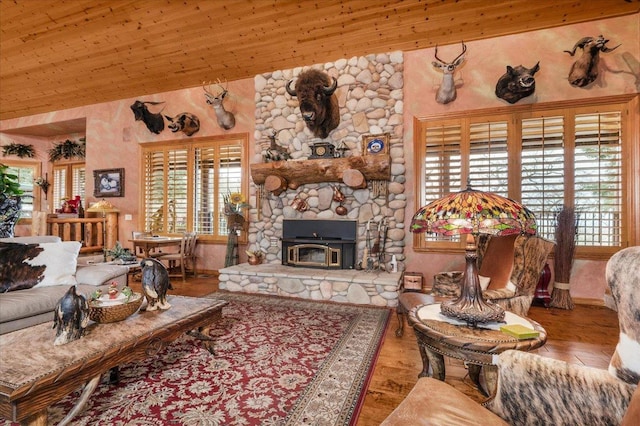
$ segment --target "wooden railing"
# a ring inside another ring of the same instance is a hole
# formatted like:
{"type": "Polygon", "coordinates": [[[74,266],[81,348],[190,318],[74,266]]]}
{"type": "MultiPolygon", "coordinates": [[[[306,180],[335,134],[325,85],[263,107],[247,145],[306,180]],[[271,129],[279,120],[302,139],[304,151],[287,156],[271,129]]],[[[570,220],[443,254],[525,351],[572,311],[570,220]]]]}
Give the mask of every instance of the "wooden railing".
{"type": "Polygon", "coordinates": [[[103,252],[104,248],[110,249],[114,247],[118,238],[118,212],[107,213],[104,217],[66,218],[59,218],[54,215],[49,215],[44,212],[34,212],[32,223],[32,235],[52,235],[60,237],[64,241],[77,241],[82,243],[81,253],[103,252]]]}

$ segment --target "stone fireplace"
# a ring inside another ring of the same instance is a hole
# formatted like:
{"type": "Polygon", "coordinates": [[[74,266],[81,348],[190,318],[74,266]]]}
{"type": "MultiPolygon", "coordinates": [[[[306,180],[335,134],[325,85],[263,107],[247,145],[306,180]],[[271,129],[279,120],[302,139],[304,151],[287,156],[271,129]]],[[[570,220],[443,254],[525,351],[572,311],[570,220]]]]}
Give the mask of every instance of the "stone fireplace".
{"type": "Polygon", "coordinates": [[[301,117],[298,100],[286,94],[286,85],[308,67],[275,71],[255,76],[255,148],[251,164],[265,166],[264,155],[273,136],[278,146],[287,150],[291,160],[274,163],[277,170],[292,169],[292,173],[304,175],[311,165],[322,168],[326,166],[326,175],[343,170],[345,164],[363,172],[366,178],[364,184],[351,186],[336,180],[306,182],[284,181],[278,191],[266,191],[266,185],[253,182],[250,186],[250,215],[247,249],[265,252],[264,264],[256,266],[242,264],[220,270],[220,288],[232,291],[252,292],[313,299],[394,307],[397,303],[397,288],[402,274],[383,271],[366,272],[356,269],[365,251],[365,229],[368,223],[385,223],[388,227],[385,252],[388,258],[395,254],[398,261],[404,261],[406,193],[403,111],[403,55],[401,51],[348,58],[311,66],[324,71],[337,80],[336,94],[340,111],[340,124],[324,139],[316,138],[310,133],[301,117]],[[285,236],[284,230],[295,220],[341,222],[354,224],[356,236],[345,244],[344,237],[325,233],[285,236]],[[331,143],[342,158],[309,159],[314,143],[331,143]],[[370,152],[364,142],[366,135],[388,135],[388,143],[383,151],[370,152]],[[344,194],[344,200],[339,202],[333,199],[335,185],[344,194]],[[386,177],[382,178],[369,173],[379,170],[381,164],[385,164],[386,177]],[[302,200],[309,207],[301,211],[294,208],[296,200],[302,200]],[[299,237],[301,241],[288,241],[299,237]]]}

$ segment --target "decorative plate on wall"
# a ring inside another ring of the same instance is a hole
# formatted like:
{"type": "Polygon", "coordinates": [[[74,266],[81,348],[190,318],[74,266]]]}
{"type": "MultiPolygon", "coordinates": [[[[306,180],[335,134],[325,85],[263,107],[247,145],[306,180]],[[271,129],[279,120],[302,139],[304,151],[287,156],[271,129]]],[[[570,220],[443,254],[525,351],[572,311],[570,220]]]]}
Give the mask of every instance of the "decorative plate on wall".
{"type": "Polygon", "coordinates": [[[390,135],[387,133],[383,134],[377,135],[363,135],[363,155],[370,155],[387,154],[389,151],[389,143],[390,135]]]}

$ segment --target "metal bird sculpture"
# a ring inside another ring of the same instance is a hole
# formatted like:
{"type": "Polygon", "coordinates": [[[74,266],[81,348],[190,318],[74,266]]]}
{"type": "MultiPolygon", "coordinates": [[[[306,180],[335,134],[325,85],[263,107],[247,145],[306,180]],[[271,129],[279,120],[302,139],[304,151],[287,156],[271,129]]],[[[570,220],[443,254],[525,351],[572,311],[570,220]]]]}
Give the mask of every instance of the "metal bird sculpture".
{"type": "Polygon", "coordinates": [[[160,261],[152,258],[146,258],[141,261],[142,275],[141,281],[142,285],[142,291],[146,298],[147,302],[146,311],[154,311],[158,309],[165,310],[170,308],[171,306],[166,299],[168,289],[173,289],[170,283],[168,271],[160,261]]]}
{"type": "Polygon", "coordinates": [[[53,345],[62,345],[78,339],[82,337],[89,321],[89,305],[85,297],[76,293],[76,287],[72,285],[65,294],[59,301],[54,311],[54,321],[53,328],[56,328],[56,338],[53,345]]]}

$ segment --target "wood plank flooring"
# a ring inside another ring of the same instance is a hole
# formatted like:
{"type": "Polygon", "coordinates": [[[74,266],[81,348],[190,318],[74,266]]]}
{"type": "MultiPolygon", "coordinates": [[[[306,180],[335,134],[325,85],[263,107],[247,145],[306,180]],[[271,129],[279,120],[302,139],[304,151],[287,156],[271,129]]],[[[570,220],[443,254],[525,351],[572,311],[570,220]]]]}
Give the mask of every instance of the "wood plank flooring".
{"type": "MultiPolygon", "coordinates": [[[[533,306],[528,316],[541,324],[547,331],[548,337],[547,343],[536,351],[539,355],[602,369],[606,369],[615,348],[619,335],[617,313],[605,307],[586,305],[576,305],[575,310],[566,310],[533,306]]],[[[357,425],[362,426],[378,425],[385,419],[410,391],[416,382],[422,365],[415,338],[411,328],[405,325],[405,335],[401,338],[396,337],[397,319],[393,311],[386,333],[373,376],[371,379],[357,425]]],[[[184,283],[179,279],[173,279],[171,294],[200,297],[218,290],[218,282],[215,276],[205,277],[201,276],[197,278],[190,278],[184,283]]],[[[479,402],[485,398],[473,387],[462,362],[446,358],[446,382],[479,402]]],[[[140,282],[134,282],[130,285],[139,292],[140,282]]]]}

